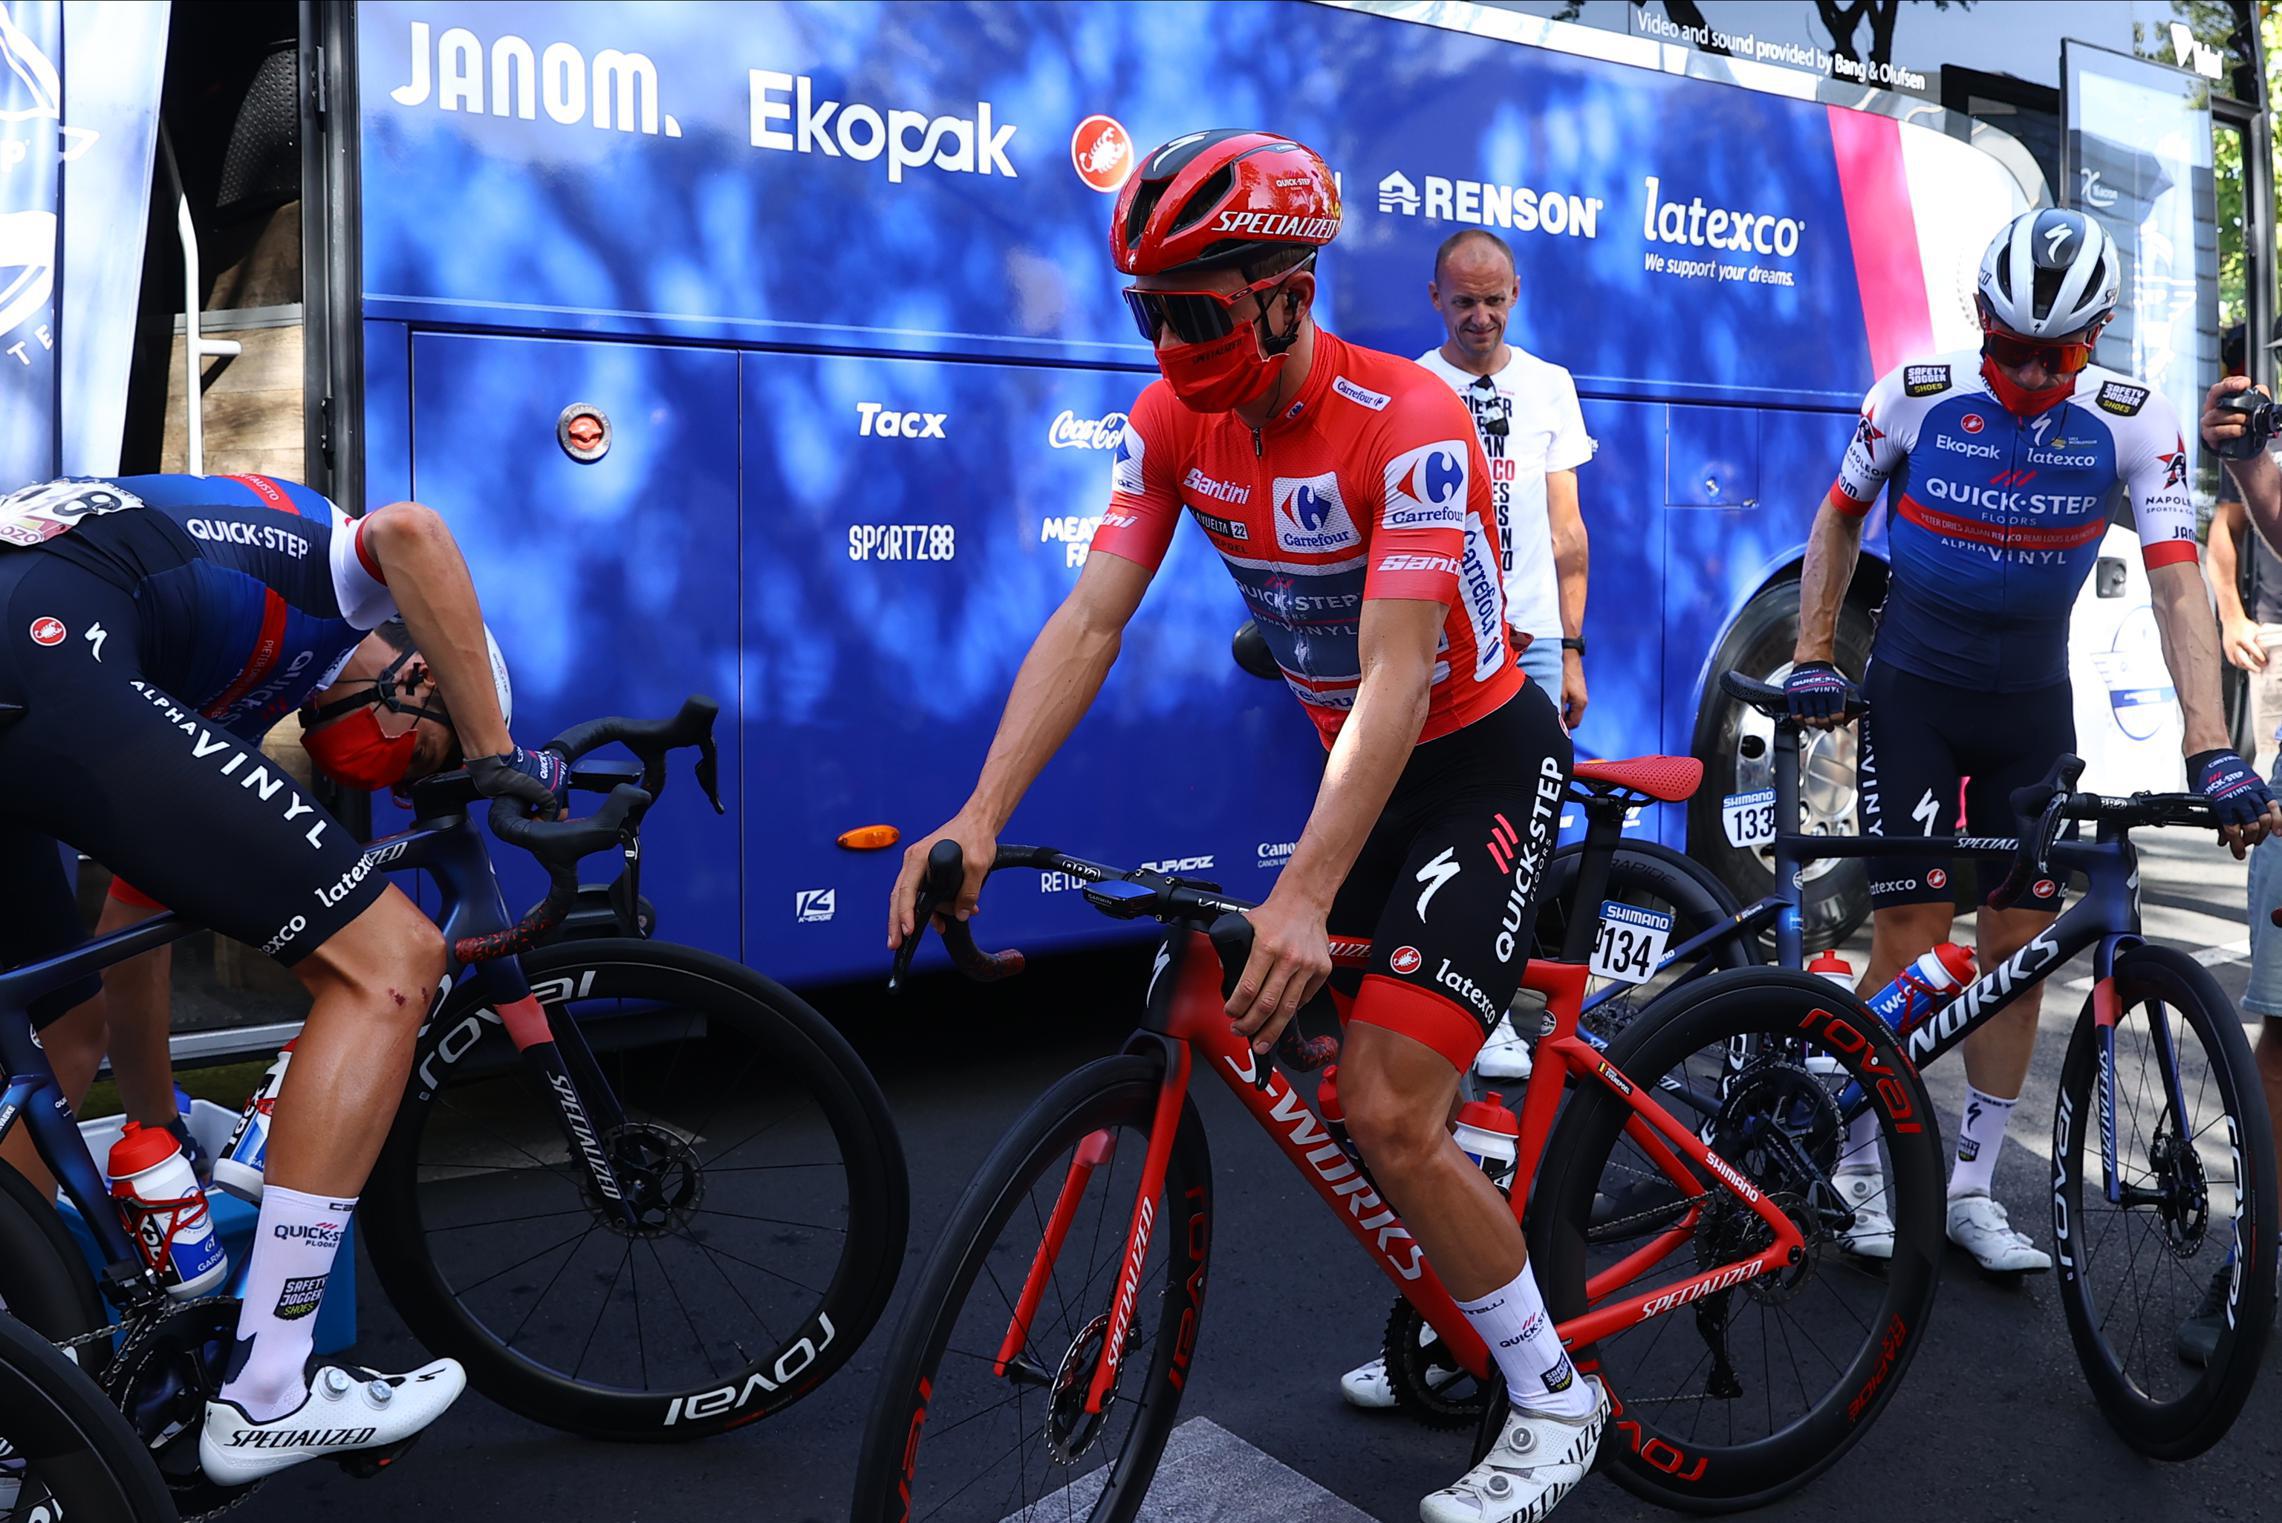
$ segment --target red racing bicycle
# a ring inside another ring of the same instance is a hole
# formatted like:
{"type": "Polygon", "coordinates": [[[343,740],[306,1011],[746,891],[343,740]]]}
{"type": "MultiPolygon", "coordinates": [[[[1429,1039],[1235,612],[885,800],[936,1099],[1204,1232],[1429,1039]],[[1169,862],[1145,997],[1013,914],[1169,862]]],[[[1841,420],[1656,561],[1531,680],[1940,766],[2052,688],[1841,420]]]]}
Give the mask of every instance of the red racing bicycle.
{"type": "MultiPolygon", "coordinates": [[[[1610,1391],[1613,1412],[1601,1452],[1629,1490],[1698,1512],[1754,1506],[1802,1485],[1840,1458],[1891,1396],[1922,1337],[1937,1283],[1942,1163],[1924,1088],[1881,1022],[1827,980],[1765,968],[1709,976],[1653,1005],[1605,1047],[1578,1024],[1594,915],[1574,912],[1563,962],[1530,961],[1523,986],[1545,995],[1547,1015],[1521,1112],[1513,1201],[1565,1345],[1610,1391]],[[1853,1112],[1877,1111],[1891,1171],[1897,1254],[1876,1274],[1836,1250],[1853,1218],[1829,1182],[1853,1112]]],[[[862,1449],[853,1518],[873,1520],[1132,1519],[1146,1493],[1195,1366],[1214,1216],[1207,1138],[1188,1087],[1199,1068],[1219,1076],[1463,1368],[1495,1386],[1487,1351],[1361,1159],[1294,1083],[1336,1053],[1337,1038],[1288,1028],[1274,1058],[1259,1058],[1232,1028],[1223,1001],[1249,950],[1248,905],[1196,880],[1108,867],[1044,848],[1007,846],[993,864],[1070,874],[1104,914],[1166,923],[1138,1030],[1120,1055],[1085,1065],[1037,1101],[990,1155],[950,1217],[890,1347],[862,1449]]],[[[1627,806],[1692,792],[1696,762],[1583,763],[1570,792],[1589,820],[1576,904],[1596,903],[1627,806]]],[[[1020,970],[1019,953],[984,953],[957,921],[943,935],[961,971],[988,981],[1020,970]]],[[[963,876],[955,844],[936,846],[917,923],[923,928],[963,876]]],[[[1364,967],[1369,943],[1333,937],[1336,968],[1364,967]]],[[[1476,1451],[1493,1442],[1504,1406],[1492,1390],[1476,1451]]],[[[918,934],[897,957],[899,982],[918,934]]]]}

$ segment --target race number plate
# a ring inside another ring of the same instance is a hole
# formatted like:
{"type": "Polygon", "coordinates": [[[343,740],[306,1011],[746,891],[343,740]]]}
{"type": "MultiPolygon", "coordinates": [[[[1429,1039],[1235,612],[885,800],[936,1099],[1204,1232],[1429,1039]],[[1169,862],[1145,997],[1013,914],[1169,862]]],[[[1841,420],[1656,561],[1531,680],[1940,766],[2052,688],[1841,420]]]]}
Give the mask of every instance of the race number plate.
{"type": "Polygon", "coordinates": [[[1771,786],[1747,792],[1727,795],[1723,800],[1723,821],[1726,837],[1730,845],[1739,849],[1751,849],[1771,843],[1777,834],[1775,826],[1775,791],[1771,786]]]}
{"type": "Polygon", "coordinates": [[[1649,980],[1663,960],[1674,919],[1670,913],[1616,901],[1603,901],[1589,968],[1596,975],[1634,985],[1649,980]]]}
{"type": "Polygon", "coordinates": [[[0,545],[29,548],[66,533],[83,518],[143,506],[139,499],[108,482],[60,480],[24,488],[0,499],[0,545]]]}

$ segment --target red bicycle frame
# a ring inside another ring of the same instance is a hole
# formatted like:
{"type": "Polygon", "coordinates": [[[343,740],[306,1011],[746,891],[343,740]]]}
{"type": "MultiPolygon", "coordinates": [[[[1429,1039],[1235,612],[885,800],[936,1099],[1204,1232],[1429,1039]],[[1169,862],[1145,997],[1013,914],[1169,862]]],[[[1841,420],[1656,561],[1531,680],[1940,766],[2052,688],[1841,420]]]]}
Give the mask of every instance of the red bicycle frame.
{"type": "MultiPolygon", "coordinates": [[[[1221,1078],[1466,1370],[1479,1379],[1489,1374],[1488,1349],[1454,1302],[1396,1211],[1279,1069],[1261,1079],[1259,1060],[1226,1016],[1219,956],[1208,936],[1191,930],[1161,953],[1158,980],[1173,975],[1169,992],[1151,986],[1149,1027],[1163,1038],[1168,1055],[1103,1345],[1088,1391],[1085,1411],[1098,1414],[1113,1390],[1140,1292],[1155,1212],[1196,1057],[1221,1078]]],[[[1797,1262],[1804,1251],[1803,1234],[1748,1179],[1576,1034],[1588,969],[1579,964],[1531,960],[1521,986],[1544,994],[1553,1026],[1535,1047],[1535,1067],[1524,1096],[1511,1205],[1519,1221],[1569,1078],[1597,1084],[1631,1110],[1625,1133],[1690,1199],[1707,1194],[1706,1176],[1755,1211],[1773,1238],[1757,1253],[1588,1311],[1556,1327],[1565,1346],[1587,1344],[1797,1262]]],[[[1086,1182],[1108,1156],[1111,1134],[1098,1132],[1081,1143],[1041,1239],[997,1357],[999,1374],[1022,1348],[1086,1182]]],[[[1703,1208],[1700,1201],[1680,1221],[1587,1282],[1588,1300],[1630,1283],[1691,1241],[1703,1208]]],[[[1369,943],[1333,937],[1334,965],[1360,969],[1367,962],[1369,943]]]]}

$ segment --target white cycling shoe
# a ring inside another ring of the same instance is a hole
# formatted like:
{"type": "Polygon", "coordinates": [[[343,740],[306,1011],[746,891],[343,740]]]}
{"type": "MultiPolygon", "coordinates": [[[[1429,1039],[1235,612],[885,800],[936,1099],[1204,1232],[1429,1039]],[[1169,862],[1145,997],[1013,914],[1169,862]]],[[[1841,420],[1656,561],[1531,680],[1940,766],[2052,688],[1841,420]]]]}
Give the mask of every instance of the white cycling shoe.
{"type": "Polygon", "coordinates": [[[1863,1259],[1892,1260],[1896,1233],[1890,1216],[1885,1209],[1886,1182],[1882,1170],[1840,1169],[1831,1178],[1844,1204],[1854,1213],[1854,1225],[1838,1235],[1838,1243],[1844,1252],[1863,1259]]]}
{"type": "MultiPolygon", "coordinates": [[[[1351,1370],[1340,1378],[1340,1388],[1343,1399],[1356,1408],[1367,1410],[1384,1410],[1394,1408],[1398,1402],[1385,1359],[1381,1356],[1351,1370]]],[[[1432,1368],[1426,1376],[1430,1389],[1439,1392],[1466,1377],[1463,1368],[1432,1368]]],[[[1422,1348],[1433,1341],[1435,1336],[1430,1328],[1421,1340],[1422,1348]]]]}
{"type": "Polygon", "coordinates": [[[1527,1079],[1534,1069],[1532,1051],[1517,1030],[1515,1020],[1509,1015],[1499,1021],[1476,1056],[1473,1070],[1484,1079],[1507,1081],[1527,1079]]]}
{"type": "Polygon", "coordinates": [[[2023,1234],[2010,1226],[2005,1208],[1985,1192],[1976,1191],[1949,1199],[1947,1213],[1947,1235],[1950,1241],[1970,1253],[1983,1269],[2004,1274],[2049,1271],[2052,1258],[2023,1234]]]}
{"type": "Polygon", "coordinates": [[[200,1465],[209,1479],[224,1485],[248,1485],[300,1462],[322,1458],[383,1465],[446,1410],[467,1385],[464,1371],[456,1360],[442,1359],[403,1375],[390,1376],[367,1370],[323,1366],[314,1374],[307,1398],[296,1408],[267,1422],[255,1422],[234,1401],[209,1400],[199,1444],[200,1465]]]}
{"type": "Polygon", "coordinates": [[[1420,1504],[1421,1523],[1540,1523],[1590,1471],[1609,1411],[1608,1397],[1596,1377],[1587,1377],[1596,1400],[1593,1411],[1583,1418],[1566,1418],[1512,1407],[1501,1436],[1488,1455],[1451,1486],[1425,1497],[1420,1504]]]}

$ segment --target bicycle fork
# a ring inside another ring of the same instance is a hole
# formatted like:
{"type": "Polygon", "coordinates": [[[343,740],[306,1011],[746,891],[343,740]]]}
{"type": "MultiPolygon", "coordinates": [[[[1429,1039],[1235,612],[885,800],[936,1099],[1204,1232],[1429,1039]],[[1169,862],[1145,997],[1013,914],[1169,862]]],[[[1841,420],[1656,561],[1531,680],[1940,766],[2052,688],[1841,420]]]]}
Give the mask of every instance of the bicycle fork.
{"type": "MultiPolygon", "coordinates": [[[[638,1226],[641,1206],[630,1199],[602,1140],[624,1126],[626,1118],[575,1021],[564,1019],[558,1031],[547,1010],[516,969],[494,963],[484,971],[506,992],[506,984],[521,989],[520,997],[499,1000],[495,1006],[500,1021],[524,1061],[539,1074],[554,1105],[556,1120],[573,1157],[581,1161],[599,1202],[626,1227],[638,1226]]],[[[586,991],[564,987],[564,998],[586,991]]]]}

